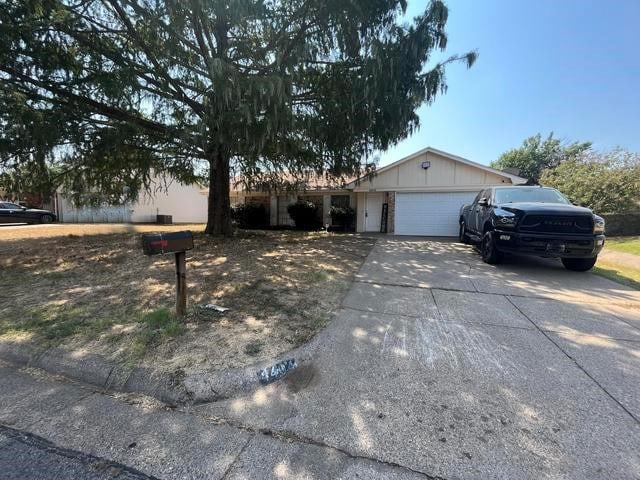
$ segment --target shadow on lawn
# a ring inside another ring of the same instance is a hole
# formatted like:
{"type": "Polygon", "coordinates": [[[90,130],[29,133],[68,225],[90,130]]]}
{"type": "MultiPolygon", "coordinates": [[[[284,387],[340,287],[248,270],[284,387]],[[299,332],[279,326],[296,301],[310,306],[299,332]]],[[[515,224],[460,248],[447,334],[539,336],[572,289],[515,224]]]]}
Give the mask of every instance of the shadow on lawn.
{"type": "Polygon", "coordinates": [[[172,328],[175,319],[154,326],[147,320],[149,315],[162,315],[173,310],[175,273],[172,256],[146,257],[141,252],[138,234],[59,237],[45,245],[40,239],[0,242],[0,284],[3,294],[0,303],[0,341],[29,341],[80,348],[132,361],[144,357],[150,350],[157,350],[149,361],[173,362],[172,366],[208,364],[239,366],[279,354],[307,340],[323,327],[348,287],[353,272],[357,270],[373,244],[373,240],[355,236],[297,232],[242,232],[231,238],[214,238],[196,234],[195,249],[187,253],[187,277],[190,313],[180,329],[172,328]],[[216,303],[230,308],[225,314],[204,313],[197,307],[205,303],[216,303]]]}
{"type": "MultiPolygon", "coordinates": [[[[609,279],[616,282],[630,287],[636,290],[640,290],[640,282],[630,277],[624,273],[621,269],[617,269],[614,267],[610,267],[606,268],[601,266],[597,266],[593,269],[596,274],[609,279]]],[[[640,279],[640,270],[638,273],[640,279]]]]}

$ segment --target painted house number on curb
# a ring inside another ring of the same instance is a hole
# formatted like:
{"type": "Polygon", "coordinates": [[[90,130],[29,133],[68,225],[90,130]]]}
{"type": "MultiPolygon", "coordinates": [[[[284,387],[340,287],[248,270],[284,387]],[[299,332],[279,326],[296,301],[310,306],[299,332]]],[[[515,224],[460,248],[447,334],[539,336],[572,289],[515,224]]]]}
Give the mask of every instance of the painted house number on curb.
{"type": "Polygon", "coordinates": [[[289,359],[278,363],[270,367],[260,370],[257,375],[261,384],[266,385],[275,381],[281,378],[286,375],[289,371],[295,369],[297,366],[295,359],[289,359]]]}

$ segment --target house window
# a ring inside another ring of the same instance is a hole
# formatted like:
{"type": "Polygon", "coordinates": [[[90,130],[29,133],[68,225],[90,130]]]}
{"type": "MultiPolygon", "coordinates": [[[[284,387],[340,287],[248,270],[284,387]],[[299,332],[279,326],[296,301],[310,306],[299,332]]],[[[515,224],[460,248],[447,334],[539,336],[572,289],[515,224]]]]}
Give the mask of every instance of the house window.
{"type": "Polygon", "coordinates": [[[331,206],[334,207],[338,207],[342,208],[349,207],[350,205],[350,196],[348,195],[331,195],[331,206]]]}

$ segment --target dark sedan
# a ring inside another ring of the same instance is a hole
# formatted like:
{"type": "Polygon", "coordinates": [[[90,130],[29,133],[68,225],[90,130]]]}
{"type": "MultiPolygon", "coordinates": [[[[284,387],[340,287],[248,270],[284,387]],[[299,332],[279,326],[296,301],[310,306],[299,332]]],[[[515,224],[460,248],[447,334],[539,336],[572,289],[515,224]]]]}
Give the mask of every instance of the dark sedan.
{"type": "Polygon", "coordinates": [[[56,215],[52,212],[47,210],[27,208],[14,203],[4,202],[0,202],[0,223],[27,223],[31,224],[36,223],[51,223],[57,220],[56,215]]]}

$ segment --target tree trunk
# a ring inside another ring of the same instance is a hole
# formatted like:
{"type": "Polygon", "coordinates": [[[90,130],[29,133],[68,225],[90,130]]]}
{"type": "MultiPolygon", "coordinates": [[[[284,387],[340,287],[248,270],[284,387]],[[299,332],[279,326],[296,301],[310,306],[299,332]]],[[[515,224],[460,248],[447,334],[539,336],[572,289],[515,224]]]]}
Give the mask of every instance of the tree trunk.
{"type": "Polygon", "coordinates": [[[232,232],[230,210],[230,188],[229,165],[229,159],[220,148],[213,155],[209,162],[210,166],[209,185],[207,225],[205,231],[206,234],[217,235],[231,235],[232,232]]]}

